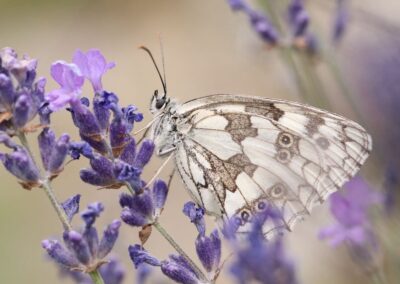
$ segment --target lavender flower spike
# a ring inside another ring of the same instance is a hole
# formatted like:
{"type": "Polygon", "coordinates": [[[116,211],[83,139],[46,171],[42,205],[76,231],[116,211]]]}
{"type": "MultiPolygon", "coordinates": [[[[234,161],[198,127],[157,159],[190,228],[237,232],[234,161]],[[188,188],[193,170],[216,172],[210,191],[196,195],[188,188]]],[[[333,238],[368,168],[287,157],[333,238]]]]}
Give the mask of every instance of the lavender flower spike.
{"type": "Polygon", "coordinates": [[[56,111],[64,107],[70,103],[78,102],[81,94],[81,89],[84,82],[84,78],[81,73],[78,67],[74,64],[70,64],[64,61],[58,61],[53,63],[51,67],[51,74],[54,80],[60,85],[60,89],[57,89],[52,91],[46,95],[46,99],[49,103],[49,107],[52,111],[56,111]]]}
{"type": "Polygon", "coordinates": [[[86,54],[79,50],[76,51],[73,57],[73,62],[78,66],[84,77],[88,79],[92,84],[93,88],[96,93],[99,93],[103,91],[102,82],[101,80],[103,75],[110,69],[114,67],[116,63],[110,62],[109,64],[99,50],[95,49],[90,49],[86,54]]]}

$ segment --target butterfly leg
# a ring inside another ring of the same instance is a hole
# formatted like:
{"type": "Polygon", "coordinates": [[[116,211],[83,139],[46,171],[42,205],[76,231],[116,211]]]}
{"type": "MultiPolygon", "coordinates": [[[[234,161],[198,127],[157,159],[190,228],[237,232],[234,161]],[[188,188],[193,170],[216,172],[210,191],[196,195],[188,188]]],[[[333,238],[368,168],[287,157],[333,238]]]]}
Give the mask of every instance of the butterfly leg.
{"type": "MultiPolygon", "coordinates": [[[[171,159],[173,157],[174,153],[171,153],[166,159],[163,164],[162,164],[154,175],[147,184],[148,185],[152,184],[157,177],[158,177],[161,172],[166,166],[171,159]]],[[[172,179],[171,177],[170,179],[172,179]]]]}

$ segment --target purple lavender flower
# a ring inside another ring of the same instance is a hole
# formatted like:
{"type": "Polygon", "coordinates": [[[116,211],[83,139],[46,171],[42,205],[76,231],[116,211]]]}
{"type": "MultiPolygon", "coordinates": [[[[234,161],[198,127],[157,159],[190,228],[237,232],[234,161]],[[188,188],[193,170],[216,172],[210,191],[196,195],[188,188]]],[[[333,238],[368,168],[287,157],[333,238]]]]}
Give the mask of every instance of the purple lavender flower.
{"type": "Polygon", "coordinates": [[[372,205],[382,202],[382,198],[377,192],[373,191],[363,179],[358,177],[351,180],[347,185],[345,193],[337,192],[331,195],[330,200],[331,211],[337,223],[321,230],[319,236],[322,239],[329,239],[330,244],[333,246],[337,246],[345,241],[356,245],[361,245],[373,242],[374,236],[368,216],[368,208],[372,205]]]}
{"type": "Polygon", "coordinates": [[[13,144],[7,141],[5,144],[6,145],[12,146],[13,152],[11,153],[0,153],[0,159],[3,164],[8,171],[19,179],[23,187],[27,189],[31,189],[33,187],[38,185],[40,177],[38,168],[33,161],[28,151],[24,148],[20,146],[13,144]]]}
{"type": "Polygon", "coordinates": [[[247,15],[253,28],[259,35],[263,40],[272,45],[274,45],[278,42],[279,35],[276,29],[269,20],[267,16],[253,9],[243,0],[228,0],[228,3],[234,11],[241,11],[247,15]]]}
{"type": "Polygon", "coordinates": [[[189,217],[190,221],[194,223],[199,233],[195,243],[196,250],[198,257],[206,271],[215,273],[219,267],[220,260],[221,256],[221,241],[217,230],[215,230],[211,233],[210,237],[206,236],[205,231],[204,209],[196,206],[193,202],[188,202],[184,205],[183,212],[184,214],[189,217]]]}
{"type": "Polygon", "coordinates": [[[115,63],[111,62],[109,64],[99,50],[95,49],[90,49],[86,54],[79,50],[76,51],[73,57],[73,62],[77,65],[80,70],[82,75],[91,82],[95,93],[99,93],[103,91],[102,82],[101,80],[103,75],[111,68],[115,67],[115,63]]]}
{"type": "Polygon", "coordinates": [[[239,227],[234,220],[228,221],[225,226],[224,233],[226,237],[226,233],[235,253],[235,259],[230,269],[232,274],[238,283],[248,283],[254,281],[258,283],[297,283],[293,263],[289,260],[284,251],[283,242],[282,238],[278,235],[272,240],[266,241],[263,232],[263,228],[272,218],[272,221],[281,222],[281,215],[270,207],[265,210],[252,217],[252,222],[250,232],[245,235],[241,238],[232,237],[234,233],[239,227]]]}
{"type": "Polygon", "coordinates": [[[0,50],[0,122],[3,129],[13,135],[16,130],[23,130],[29,122],[33,120],[39,112],[42,122],[49,121],[49,114],[46,114],[47,119],[43,119],[44,115],[42,108],[45,103],[44,96],[45,78],[40,78],[36,81],[36,74],[37,60],[25,56],[19,59],[15,51],[10,48],[4,48],[0,50]]]}
{"type": "Polygon", "coordinates": [[[288,17],[290,25],[293,31],[293,35],[296,37],[299,37],[304,35],[307,29],[309,22],[309,16],[304,6],[303,0],[291,0],[291,1],[288,7],[288,17]]]}
{"type": "Polygon", "coordinates": [[[187,284],[197,284],[201,283],[198,276],[194,270],[186,260],[181,256],[171,255],[168,259],[161,261],[154,257],[141,246],[139,245],[129,246],[129,253],[132,260],[136,268],[140,267],[141,265],[145,264],[153,266],[159,266],[164,275],[168,277],[178,283],[187,284]]]}
{"type": "Polygon", "coordinates": [[[120,204],[123,209],[121,213],[121,219],[129,225],[134,226],[143,226],[148,224],[152,224],[159,216],[164,206],[168,191],[167,186],[164,181],[160,180],[156,180],[153,185],[152,189],[145,189],[140,193],[133,196],[128,194],[123,193],[120,197],[120,204]]]}
{"type": "Polygon", "coordinates": [[[79,212],[79,207],[80,199],[81,195],[80,194],[76,194],[78,195],[73,196],[62,203],[62,206],[70,222],[72,220],[73,216],[79,212]]]}
{"type": "Polygon", "coordinates": [[[60,89],[53,90],[46,95],[46,100],[49,101],[49,106],[51,110],[56,111],[64,107],[69,104],[75,105],[80,102],[79,98],[81,94],[81,89],[84,83],[84,78],[81,72],[78,67],[74,64],[70,64],[64,61],[58,61],[53,63],[51,67],[51,74],[54,80],[60,85],[60,89]]]}
{"type": "Polygon", "coordinates": [[[171,255],[168,259],[161,262],[161,272],[168,277],[178,283],[187,284],[200,284],[201,282],[198,276],[194,270],[186,260],[186,259],[180,256],[171,255]]]}
{"type": "MultiPolygon", "coordinates": [[[[64,266],[69,269],[80,271],[90,271],[93,269],[98,267],[104,263],[104,259],[111,251],[118,237],[119,229],[121,223],[119,220],[115,220],[105,229],[101,240],[99,240],[96,228],[93,227],[94,223],[96,219],[104,209],[103,204],[96,202],[89,205],[88,207],[81,215],[85,223],[85,225],[82,231],[75,231],[73,230],[64,232],[63,237],[65,246],[62,246],[58,241],[52,240],[44,240],[42,243],[43,248],[47,251],[51,258],[59,264],[64,266]]],[[[73,208],[79,207],[79,203],[75,199],[73,203],[73,208]]]]}
{"type": "Polygon", "coordinates": [[[200,235],[204,235],[205,233],[204,209],[200,207],[197,207],[195,203],[190,201],[190,202],[185,203],[183,210],[183,213],[188,217],[192,223],[194,223],[200,235]]]}
{"type": "Polygon", "coordinates": [[[69,142],[70,138],[68,134],[62,134],[57,141],[54,133],[51,129],[46,127],[42,131],[38,137],[39,146],[43,164],[45,170],[54,175],[58,174],[61,170],[64,162],[68,154],[69,148],[69,142]]]}

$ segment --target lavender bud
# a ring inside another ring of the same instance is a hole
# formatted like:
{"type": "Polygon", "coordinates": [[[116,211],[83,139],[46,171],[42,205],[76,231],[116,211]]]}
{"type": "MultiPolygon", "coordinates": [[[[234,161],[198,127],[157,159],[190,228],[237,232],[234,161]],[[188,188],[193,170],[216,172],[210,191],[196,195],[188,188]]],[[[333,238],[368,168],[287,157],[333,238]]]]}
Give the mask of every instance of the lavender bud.
{"type": "Polygon", "coordinates": [[[110,128],[110,143],[112,147],[114,156],[119,156],[124,147],[129,141],[130,139],[128,127],[126,121],[121,118],[114,118],[111,123],[110,128]]]}
{"type": "Polygon", "coordinates": [[[256,32],[259,34],[262,39],[270,44],[276,44],[278,40],[278,33],[276,29],[275,28],[265,16],[255,11],[251,10],[248,12],[250,19],[251,23],[256,32]]]}
{"type": "Polygon", "coordinates": [[[119,234],[119,229],[122,223],[118,220],[114,220],[106,229],[104,232],[103,237],[100,243],[99,248],[97,255],[98,258],[101,259],[108,255],[114,246],[119,234]]]}
{"type": "Polygon", "coordinates": [[[126,163],[130,165],[133,165],[136,154],[136,142],[134,138],[130,137],[129,140],[129,141],[122,151],[122,152],[119,158],[126,163]]]}
{"type": "Polygon", "coordinates": [[[96,186],[105,187],[112,186],[115,182],[115,180],[101,175],[97,172],[91,169],[82,169],[80,172],[80,177],[83,182],[96,186]]]}
{"type": "Polygon", "coordinates": [[[304,7],[303,1],[301,0],[292,0],[288,8],[289,20],[290,23],[292,27],[293,33],[295,37],[303,36],[305,33],[309,23],[309,16],[307,12],[304,7]]]}
{"type": "Polygon", "coordinates": [[[49,162],[48,169],[50,172],[55,173],[59,171],[63,164],[68,154],[69,146],[69,142],[70,138],[68,134],[63,134],[57,141],[55,144],[51,154],[49,162]]]}
{"type": "Polygon", "coordinates": [[[70,156],[74,159],[79,159],[80,157],[80,155],[82,155],[87,158],[91,159],[94,158],[93,150],[91,146],[86,142],[72,142],[70,143],[69,152],[70,156]]]}
{"type": "Polygon", "coordinates": [[[99,239],[97,229],[93,227],[90,227],[86,226],[83,232],[83,236],[85,239],[88,245],[90,252],[92,256],[96,256],[99,248],[99,239]]]}
{"type": "Polygon", "coordinates": [[[143,247],[137,244],[133,246],[129,246],[128,250],[129,252],[130,257],[134,264],[137,269],[140,264],[145,263],[154,266],[160,266],[161,262],[156,258],[150,255],[147,251],[143,249],[143,247]]]}
{"type": "Polygon", "coordinates": [[[155,145],[154,146],[154,142],[151,140],[147,139],[143,141],[143,142],[136,157],[134,164],[135,167],[139,168],[143,168],[150,160],[153,154],[155,145]]]}
{"type": "Polygon", "coordinates": [[[122,109],[123,114],[125,119],[128,123],[129,127],[128,126],[129,132],[133,129],[134,123],[135,122],[139,122],[143,120],[143,114],[139,112],[137,112],[137,107],[132,105],[130,105],[125,108],[122,109]]]}
{"type": "Polygon", "coordinates": [[[152,218],[152,216],[154,212],[154,207],[153,200],[149,192],[150,191],[146,189],[141,193],[134,196],[133,195],[132,204],[132,208],[133,210],[138,212],[147,217],[152,218]]]}
{"type": "Polygon", "coordinates": [[[195,245],[197,254],[204,268],[209,272],[214,271],[218,268],[220,260],[221,254],[221,241],[218,234],[218,230],[214,230],[210,236],[210,237],[198,235],[195,245]]]}
{"type": "Polygon", "coordinates": [[[49,170],[49,163],[51,158],[51,154],[53,149],[56,142],[56,139],[55,134],[51,129],[46,127],[42,131],[39,135],[38,138],[38,142],[41,156],[43,165],[46,170],[49,170]]]}
{"type": "Polygon", "coordinates": [[[79,206],[81,194],[78,194],[71,197],[65,201],[61,204],[67,216],[69,221],[71,221],[74,215],[79,211],[79,206]]]}
{"type": "Polygon", "coordinates": [[[9,154],[2,155],[1,158],[2,161],[7,170],[15,176],[23,181],[29,182],[33,182],[35,183],[39,181],[39,171],[26,150],[20,147],[18,147],[13,153],[9,154]]]}
{"type": "Polygon", "coordinates": [[[131,194],[123,193],[120,195],[119,203],[122,208],[127,207],[131,208],[132,207],[133,197],[131,194]]]}
{"type": "Polygon", "coordinates": [[[121,215],[121,219],[127,224],[131,226],[140,227],[144,226],[144,225],[148,224],[148,221],[146,217],[139,213],[126,207],[122,209],[121,215]]]}
{"type": "Polygon", "coordinates": [[[81,213],[81,217],[84,221],[86,225],[86,227],[91,227],[94,223],[95,222],[97,217],[99,217],[104,208],[103,204],[100,202],[95,202],[90,204],[89,204],[86,210],[85,210],[81,213]]]}
{"type": "Polygon", "coordinates": [[[91,159],[90,160],[90,164],[93,170],[94,170],[101,176],[106,179],[113,180],[115,180],[114,171],[114,167],[113,162],[106,158],[106,157],[100,155],[96,155],[91,159]]]}
{"type": "Polygon", "coordinates": [[[162,180],[158,179],[154,182],[153,187],[153,192],[152,190],[153,196],[153,200],[155,208],[160,209],[162,209],[164,206],[167,196],[168,192],[168,188],[166,183],[162,180]]]}
{"type": "Polygon", "coordinates": [[[36,111],[34,108],[33,103],[29,96],[24,94],[20,95],[15,103],[14,107],[13,116],[13,121],[14,125],[18,128],[22,128],[31,120],[34,115],[36,111]]]}
{"type": "Polygon", "coordinates": [[[11,105],[14,103],[15,95],[14,89],[10,78],[4,74],[0,74],[0,106],[1,106],[9,110],[11,109],[11,105]]]}
{"type": "Polygon", "coordinates": [[[42,241],[42,246],[47,252],[51,258],[52,258],[58,263],[69,268],[75,268],[79,267],[80,264],[77,258],[73,255],[61,245],[58,241],[52,240],[46,240],[42,241]]]}
{"type": "Polygon", "coordinates": [[[3,144],[7,147],[12,149],[16,149],[18,148],[18,144],[16,144],[6,132],[0,131],[0,143],[3,144]]]}
{"type": "Polygon", "coordinates": [[[109,106],[105,103],[105,101],[109,101],[104,98],[105,94],[104,95],[105,91],[100,94],[96,94],[93,101],[93,109],[97,120],[100,127],[103,131],[107,130],[109,126],[109,122],[111,114],[109,106]]]}
{"type": "Polygon", "coordinates": [[[69,242],[71,246],[71,248],[74,252],[76,257],[82,264],[87,265],[89,264],[91,260],[91,256],[89,247],[87,243],[81,234],[75,231],[69,231],[67,237],[69,242]]]}
{"type": "Polygon", "coordinates": [[[186,284],[199,284],[200,282],[196,274],[189,270],[185,267],[174,261],[168,260],[161,262],[161,269],[163,273],[171,279],[179,283],[186,284]]]}
{"type": "Polygon", "coordinates": [[[198,231],[200,235],[204,235],[206,233],[205,232],[204,209],[200,207],[197,207],[195,203],[190,201],[185,204],[183,209],[183,213],[187,216],[188,216],[191,222],[195,224],[198,231]]]}

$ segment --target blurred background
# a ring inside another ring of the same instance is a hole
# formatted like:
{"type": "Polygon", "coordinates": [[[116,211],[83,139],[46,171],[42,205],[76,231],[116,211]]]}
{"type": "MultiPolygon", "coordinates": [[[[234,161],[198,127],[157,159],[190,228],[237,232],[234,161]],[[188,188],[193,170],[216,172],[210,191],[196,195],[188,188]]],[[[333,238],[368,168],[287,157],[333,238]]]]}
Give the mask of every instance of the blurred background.
{"type": "MultiPolygon", "coordinates": [[[[163,42],[169,95],[183,101],[215,93],[241,94],[301,101],[290,70],[282,62],[276,50],[272,50],[253,32],[246,17],[232,12],[226,1],[204,0],[137,1],[119,0],[110,1],[95,0],[44,1],[0,0],[0,47],[11,46],[21,55],[25,53],[39,60],[38,75],[48,77],[47,91],[56,87],[49,74],[50,64],[59,59],[70,61],[75,49],[99,48],[108,59],[118,65],[104,76],[104,88],[118,94],[123,105],[135,103],[144,114],[146,123],[152,119],[148,110],[149,102],[154,89],[162,89],[159,80],[147,55],[136,47],[146,44],[160,60],[159,34],[163,42]]],[[[396,133],[400,120],[394,103],[399,101],[399,66],[400,46],[398,41],[400,2],[393,0],[376,1],[368,0],[353,0],[351,4],[351,17],[346,34],[340,45],[335,47],[335,60],[341,68],[352,92],[353,105],[345,99],[340,88],[331,82],[326,66],[322,64],[316,68],[325,87],[324,95],[329,101],[329,109],[362,123],[373,133],[380,159],[370,160],[365,173],[372,177],[371,182],[377,185],[384,183],[385,165],[374,161],[395,158],[389,163],[399,164],[399,148],[396,133]]],[[[59,280],[56,266],[46,259],[40,244],[42,239],[61,236],[61,226],[44,193],[36,188],[30,192],[22,189],[11,175],[0,169],[0,277],[2,283],[72,283],[70,279],[59,280]]],[[[287,235],[288,253],[295,261],[300,283],[361,283],[365,280],[343,248],[333,249],[317,238],[319,229],[330,222],[329,208],[327,204],[317,208],[307,220],[296,227],[294,232],[287,235]]],[[[71,163],[53,184],[58,198],[64,200],[76,193],[82,194],[81,208],[94,201],[102,201],[107,209],[98,222],[98,229],[120,215],[117,190],[97,190],[79,180],[79,169],[86,166],[87,160],[71,163]]],[[[169,197],[161,222],[190,255],[195,255],[194,240],[197,234],[195,229],[181,213],[182,205],[190,199],[177,175],[172,184],[169,197]]],[[[333,19],[334,1],[316,1],[308,0],[307,4],[313,17],[312,27],[329,39],[333,19]]],[[[115,251],[123,262],[127,273],[125,283],[134,283],[134,267],[128,256],[126,247],[138,241],[137,230],[124,225],[115,251]]],[[[53,116],[54,128],[58,135],[67,132],[79,138],[67,112],[60,112],[53,116]]],[[[174,251],[155,231],[146,245],[160,259],[174,251]]],[[[144,176],[150,178],[162,162],[155,157],[144,176]]],[[[219,283],[230,283],[231,277],[225,274],[219,283]]],[[[29,140],[36,145],[36,138],[34,133],[29,140]]],[[[166,169],[161,176],[167,177],[170,170],[166,169]]],[[[75,217],[75,225],[80,226],[80,219],[75,217]]],[[[209,228],[214,226],[210,219],[209,228]]],[[[165,283],[164,277],[158,282],[165,283]]]]}

